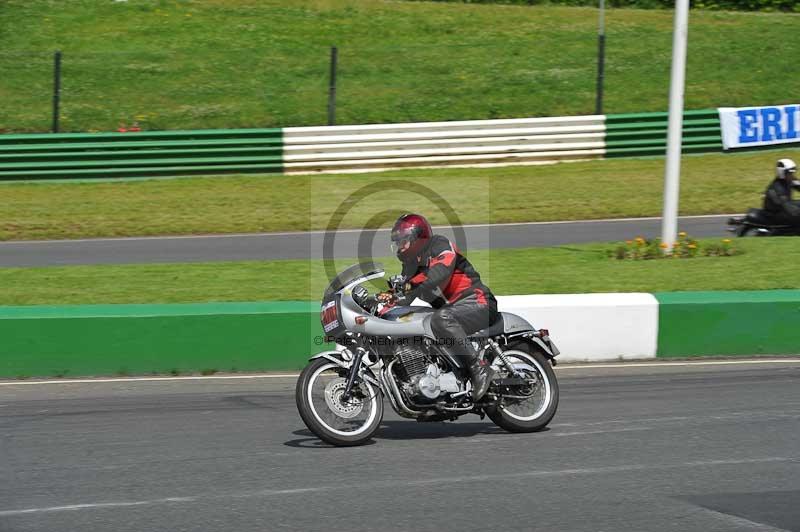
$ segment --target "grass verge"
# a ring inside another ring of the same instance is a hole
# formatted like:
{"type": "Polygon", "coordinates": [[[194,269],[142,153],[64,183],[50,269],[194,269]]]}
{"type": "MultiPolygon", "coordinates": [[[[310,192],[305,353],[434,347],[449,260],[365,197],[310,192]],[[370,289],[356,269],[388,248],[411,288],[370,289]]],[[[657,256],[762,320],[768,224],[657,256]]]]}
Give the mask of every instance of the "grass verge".
{"type": "MultiPolygon", "coordinates": [[[[176,129],[318,125],[326,123],[329,46],[339,46],[337,121],[341,123],[397,122],[591,114],[595,107],[597,8],[586,7],[528,6],[392,2],[377,0],[182,0],[141,0],[126,2],[72,0],[55,4],[52,0],[3,0],[0,15],[0,59],[0,131],[49,131],[53,51],[63,50],[61,130],[65,131],[112,130],[136,120],[146,129],[176,129]]],[[[798,86],[789,79],[775,82],[774,72],[793,72],[800,49],[800,39],[786,38],[800,30],[800,16],[784,13],[710,12],[693,9],[689,33],[686,103],[688,109],[793,103],[798,86]]],[[[674,18],[671,10],[608,9],[606,15],[605,113],[666,111],[674,18]]]]}
{"type": "MultiPolygon", "coordinates": [[[[313,230],[326,228],[339,205],[348,205],[349,195],[365,186],[385,182],[388,189],[354,205],[352,209],[341,221],[341,227],[358,228],[380,225],[387,217],[372,218],[388,209],[424,212],[436,224],[448,223],[438,204],[416,193],[398,193],[397,187],[387,182],[400,180],[429,187],[451,205],[463,223],[493,223],[651,216],[661,215],[664,166],[664,158],[618,159],[538,166],[458,169],[408,170],[366,174],[298,176],[226,176],[105,182],[58,183],[8,183],[0,185],[0,240],[75,238],[313,230]]],[[[748,206],[760,205],[762,193],[773,176],[774,161],[781,157],[800,159],[800,148],[788,148],[775,151],[684,156],[682,164],[680,211],[682,215],[744,212],[748,206]]]]}
{"type": "MultiPolygon", "coordinates": [[[[470,252],[470,259],[496,294],[687,291],[700,290],[753,290],[799,288],[800,280],[791,272],[792,265],[800,262],[800,238],[738,239],[733,244],[745,252],[737,256],[639,261],[621,261],[608,258],[605,253],[613,246],[609,244],[577,245],[551,248],[481,251],[470,252]]],[[[15,305],[212,302],[218,301],[317,300],[327,284],[320,261],[267,261],[191,264],[50,267],[46,268],[0,268],[0,305],[15,305]]],[[[399,270],[397,260],[388,258],[383,261],[392,274],[399,270]]],[[[351,261],[338,261],[339,271],[348,265],[351,261]]]]}

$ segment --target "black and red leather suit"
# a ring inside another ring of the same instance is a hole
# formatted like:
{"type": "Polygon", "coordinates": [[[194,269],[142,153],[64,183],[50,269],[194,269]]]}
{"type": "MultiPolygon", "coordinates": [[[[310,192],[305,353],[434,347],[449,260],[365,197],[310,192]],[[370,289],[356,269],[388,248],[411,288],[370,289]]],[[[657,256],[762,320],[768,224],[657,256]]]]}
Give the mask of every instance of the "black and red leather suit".
{"type": "Polygon", "coordinates": [[[442,342],[453,355],[468,357],[467,363],[474,363],[478,356],[472,344],[466,340],[468,335],[490,326],[498,317],[496,299],[470,263],[449,239],[440,235],[434,235],[418,255],[403,260],[403,276],[407,279],[405,293],[399,303],[408,306],[416,297],[429,303],[435,310],[431,320],[431,328],[438,341],[442,342]]]}

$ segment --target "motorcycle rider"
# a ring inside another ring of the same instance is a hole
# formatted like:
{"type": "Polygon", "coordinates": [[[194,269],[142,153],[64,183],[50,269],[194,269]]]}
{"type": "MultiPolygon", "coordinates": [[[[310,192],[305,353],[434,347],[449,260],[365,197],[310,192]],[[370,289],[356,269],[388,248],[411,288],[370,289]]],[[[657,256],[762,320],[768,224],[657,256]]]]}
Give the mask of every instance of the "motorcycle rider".
{"type": "Polygon", "coordinates": [[[767,188],[764,201],[764,210],[769,218],[776,223],[791,225],[800,225],[800,202],[791,199],[792,189],[800,190],[800,183],[797,179],[797,167],[794,161],[790,159],[780,159],[776,164],[775,178],[767,188]]]}
{"type": "Polygon", "coordinates": [[[433,234],[430,224],[422,215],[409,213],[400,216],[394,225],[391,234],[392,246],[403,266],[402,273],[405,282],[403,295],[399,300],[390,292],[378,293],[378,300],[384,303],[410,304],[417,297],[429,303],[436,309],[431,319],[431,329],[440,345],[444,345],[451,354],[463,357],[471,377],[473,401],[479,400],[489,388],[494,371],[482,361],[467,335],[491,326],[498,317],[497,302],[490,290],[481,281],[480,276],[452,242],[444,236],[433,234]]]}

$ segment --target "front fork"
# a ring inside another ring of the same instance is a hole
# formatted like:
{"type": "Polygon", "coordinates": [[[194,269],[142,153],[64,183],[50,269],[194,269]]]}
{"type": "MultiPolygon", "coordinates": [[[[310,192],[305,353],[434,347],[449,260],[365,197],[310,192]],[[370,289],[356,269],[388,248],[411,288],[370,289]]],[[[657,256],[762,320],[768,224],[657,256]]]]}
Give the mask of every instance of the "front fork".
{"type": "Polygon", "coordinates": [[[346,386],[341,398],[342,401],[347,402],[350,400],[353,387],[357,380],[361,365],[361,362],[364,355],[364,350],[360,348],[356,350],[348,375],[346,386]]]}

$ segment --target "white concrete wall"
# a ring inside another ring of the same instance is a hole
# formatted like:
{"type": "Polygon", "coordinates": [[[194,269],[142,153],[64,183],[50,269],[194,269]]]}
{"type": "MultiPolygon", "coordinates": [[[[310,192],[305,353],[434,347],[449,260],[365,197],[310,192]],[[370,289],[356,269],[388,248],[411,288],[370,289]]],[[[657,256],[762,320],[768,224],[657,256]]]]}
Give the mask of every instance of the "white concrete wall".
{"type": "Polygon", "coordinates": [[[552,339],[561,352],[557,361],[602,361],[656,358],[658,323],[658,302],[653,295],[645,293],[612,293],[608,294],[574,294],[498,296],[499,310],[520,315],[538,328],[548,329],[552,339]]]}

